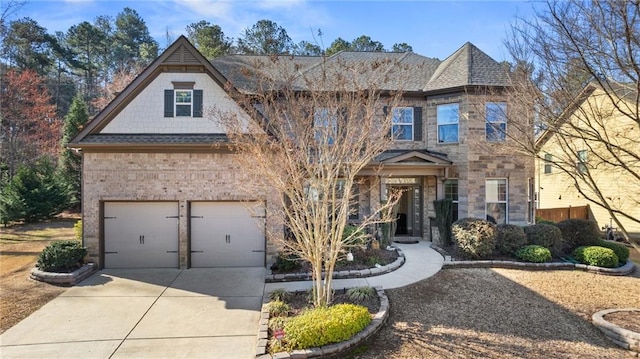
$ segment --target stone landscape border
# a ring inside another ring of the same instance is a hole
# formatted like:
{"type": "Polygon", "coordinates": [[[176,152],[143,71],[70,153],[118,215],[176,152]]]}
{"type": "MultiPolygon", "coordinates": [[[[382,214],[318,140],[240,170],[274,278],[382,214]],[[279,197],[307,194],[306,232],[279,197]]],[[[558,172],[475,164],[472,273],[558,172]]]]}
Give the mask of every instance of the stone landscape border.
{"type": "Polygon", "coordinates": [[[389,301],[382,287],[374,287],[380,300],[380,307],[377,313],[373,317],[371,323],[361,331],[346,341],[309,349],[299,350],[295,350],[292,352],[280,352],[273,355],[266,353],[268,338],[269,309],[268,304],[270,300],[268,292],[263,297],[263,303],[261,312],[261,316],[258,334],[258,342],[256,350],[256,359],[297,359],[327,357],[334,357],[341,353],[353,348],[366,340],[378,331],[387,319],[389,315],[389,301]]]}
{"type": "MultiPolygon", "coordinates": [[[[384,266],[360,270],[338,271],[333,273],[332,279],[339,279],[358,278],[375,276],[385,274],[395,270],[402,266],[405,262],[405,256],[401,249],[395,248],[398,254],[398,258],[393,262],[384,266]]],[[[294,281],[305,281],[312,280],[312,273],[310,272],[289,273],[283,274],[273,274],[269,269],[265,279],[266,283],[272,283],[294,281]]],[[[325,272],[322,273],[324,279],[325,272]]]]}
{"type": "Polygon", "coordinates": [[[599,274],[617,276],[622,276],[630,274],[634,271],[636,265],[631,261],[627,261],[625,265],[615,268],[607,268],[582,264],[558,262],[540,263],[535,263],[511,261],[497,260],[453,261],[447,255],[443,264],[443,268],[497,268],[518,269],[541,270],[553,270],[572,269],[585,271],[599,274]]]}
{"type": "Polygon", "coordinates": [[[87,263],[73,272],[67,273],[61,273],[41,271],[37,267],[32,269],[30,274],[30,278],[36,280],[56,285],[67,286],[72,286],[82,281],[94,273],[97,268],[94,263],[87,263]]]}
{"type": "Polygon", "coordinates": [[[640,309],[636,308],[623,308],[621,309],[609,309],[600,311],[593,314],[592,319],[593,324],[602,332],[604,333],[607,338],[617,345],[629,351],[630,356],[640,357],[640,334],[623,328],[612,323],[604,319],[605,315],[616,312],[622,312],[629,311],[640,312],[640,309]]]}

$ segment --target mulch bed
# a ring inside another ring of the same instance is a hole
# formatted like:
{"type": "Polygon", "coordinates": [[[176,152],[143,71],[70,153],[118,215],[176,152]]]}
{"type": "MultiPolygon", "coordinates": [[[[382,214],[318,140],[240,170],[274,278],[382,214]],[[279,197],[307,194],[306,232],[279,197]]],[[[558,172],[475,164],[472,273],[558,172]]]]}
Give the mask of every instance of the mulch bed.
{"type": "MultiPolygon", "coordinates": [[[[363,250],[359,248],[355,248],[351,251],[354,256],[354,261],[349,262],[345,260],[337,261],[335,271],[362,270],[372,268],[377,264],[383,266],[394,262],[398,258],[398,254],[396,250],[377,249],[369,249],[363,250]]],[[[312,271],[309,262],[302,262],[300,267],[292,271],[282,271],[274,267],[271,268],[273,274],[295,273],[300,272],[307,272],[312,271]]]]}
{"type": "Polygon", "coordinates": [[[603,315],[605,320],[622,328],[629,330],[633,332],[640,333],[640,312],[636,311],[622,311],[603,315]]]}
{"type": "MultiPolygon", "coordinates": [[[[309,292],[296,292],[291,294],[286,298],[285,302],[288,303],[291,309],[291,314],[288,316],[296,316],[306,309],[310,309],[314,306],[309,302],[309,292]]],[[[378,312],[380,305],[379,299],[377,295],[363,302],[358,303],[354,303],[350,301],[346,294],[346,290],[341,289],[334,292],[332,305],[347,303],[361,305],[367,307],[371,314],[375,314],[378,312]]]]}

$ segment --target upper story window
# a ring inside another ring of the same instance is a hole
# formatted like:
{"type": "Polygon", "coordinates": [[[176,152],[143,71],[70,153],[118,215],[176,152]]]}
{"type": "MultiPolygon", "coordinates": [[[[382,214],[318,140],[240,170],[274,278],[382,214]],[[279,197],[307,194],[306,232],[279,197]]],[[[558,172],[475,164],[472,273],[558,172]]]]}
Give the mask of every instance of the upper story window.
{"type": "Polygon", "coordinates": [[[331,110],[328,108],[316,108],[314,112],[314,121],[313,125],[314,129],[314,134],[316,141],[321,142],[325,142],[329,144],[333,144],[335,140],[335,136],[337,135],[337,116],[336,112],[331,110]]]}
{"type": "Polygon", "coordinates": [[[486,140],[492,142],[501,142],[505,140],[506,136],[507,114],[507,105],[503,102],[490,102],[485,105],[486,113],[486,140]]]}
{"type": "Polygon", "coordinates": [[[397,141],[410,141],[414,140],[414,107],[399,107],[392,109],[392,127],[393,139],[397,141]]]}
{"type": "Polygon", "coordinates": [[[194,89],[195,82],[172,82],[175,88],[164,90],[164,117],[203,117],[203,90],[198,89],[194,89]]]}
{"type": "Polygon", "coordinates": [[[192,90],[174,90],[175,98],[175,113],[176,117],[192,117],[192,94],[193,96],[192,90]]]}
{"type": "Polygon", "coordinates": [[[580,151],[577,151],[578,162],[577,160],[576,166],[578,173],[583,174],[587,173],[587,151],[585,150],[579,150],[580,151]]]}
{"type": "Polygon", "coordinates": [[[551,173],[552,171],[552,158],[553,158],[551,154],[545,154],[544,157],[544,173],[547,174],[551,173]]]}
{"type": "Polygon", "coordinates": [[[459,142],[459,103],[455,103],[451,104],[437,105],[437,116],[438,138],[438,143],[455,143],[459,142]]]}

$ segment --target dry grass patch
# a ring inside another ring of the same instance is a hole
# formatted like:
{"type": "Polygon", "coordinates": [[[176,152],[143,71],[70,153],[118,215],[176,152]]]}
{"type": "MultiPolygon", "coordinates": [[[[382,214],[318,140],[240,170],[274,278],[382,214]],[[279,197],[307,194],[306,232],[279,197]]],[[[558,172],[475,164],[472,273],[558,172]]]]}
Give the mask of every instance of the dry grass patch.
{"type": "Polygon", "coordinates": [[[0,333],[5,331],[63,292],[66,289],[29,279],[29,273],[36,263],[38,255],[46,245],[56,240],[75,240],[74,223],[78,220],[77,216],[67,217],[45,222],[27,224],[0,228],[0,333]]]}
{"type": "Polygon", "coordinates": [[[391,304],[389,321],[380,332],[369,341],[353,358],[465,358],[476,357],[499,358],[626,358],[626,353],[607,340],[591,323],[591,314],[607,308],[640,306],[640,278],[636,277],[612,277],[577,271],[525,271],[501,269],[445,269],[433,277],[406,287],[387,291],[391,304]]]}

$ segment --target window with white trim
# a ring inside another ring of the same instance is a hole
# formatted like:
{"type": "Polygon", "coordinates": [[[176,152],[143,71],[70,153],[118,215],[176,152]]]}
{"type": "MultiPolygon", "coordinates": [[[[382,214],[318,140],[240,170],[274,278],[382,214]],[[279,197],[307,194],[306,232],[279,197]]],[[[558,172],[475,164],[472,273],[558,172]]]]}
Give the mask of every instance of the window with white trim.
{"type": "Polygon", "coordinates": [[[452,221],[456,222],[459,218],[459,213],[458,215],[459,207],[458,181],[457,179],[449,179],[444,182],[444,198],[452,200],[452,221]]]}
{"type": "Polygon", "coordinates": [[[459,142],[459,103],[454,103],[450,104],[437,105],[437,121],[438,139],[438,143],[455,143],[459,142]]]}
{"type": "Polygon", "coordinates": [[[485,193],[486,213],[486,219],[497,224],[504,224],[508,222],[507,213],[508,215],[508,180],[505,178],[500,178],[496,179],[486,179],[485,193]]]}
{"type": "Polygon", "coordinates": [[[486,140],[492,142],[500,142],[505,141],[507,128],[507,104],[504,102],[488,102],[485,107],[486,113],[486,140]]]}
{"type": "Polygon", "coordinates": [[[193,91],[191,90],[175,90],[174,93],[175,99],[174,104],[175,102],[175,113],[176,117],[191,117],[192,113],[193,91]]]}
{"type": "Polygon", "coordinates": [[[578,161],[576,162],[576,166],[578,173],[582,174],[586,174],[587,172],[587,150],[579,150],[578,152],[577,150],[577,155],[578,161]]]}
{"type": "Polygon", "coordinates": [[[392,127],[393,139],[396,141],[413,141],[414,129],[414,107],[397,107],[392,109],[392,127]]]}
{"type": "Polygon", "coordinates": [[[553,158],[551,154],[545,154],[544,159],[544,173],[547,174],[552,173],[552,158],[553,158]]]}

